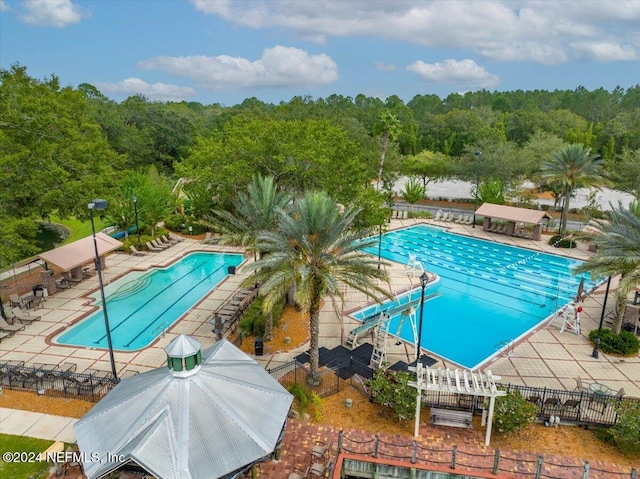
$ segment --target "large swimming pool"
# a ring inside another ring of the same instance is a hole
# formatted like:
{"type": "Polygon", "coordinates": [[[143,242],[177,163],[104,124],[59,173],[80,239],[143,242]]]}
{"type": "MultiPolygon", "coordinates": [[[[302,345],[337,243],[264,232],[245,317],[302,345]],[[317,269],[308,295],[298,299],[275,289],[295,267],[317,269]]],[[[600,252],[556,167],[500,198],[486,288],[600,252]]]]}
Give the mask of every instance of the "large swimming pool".
{"type": "MultiPolygon", "coordinates": [[[[113,347],[118,350],[129,351],[146,347],[221,282],[228,274],[229,266],[238,266],[243,260],[242,255],[198,252],[188,255],[166,268],[153,268],[144,272],[132,272],[105,286],[105,294],[113,347]]],[[[60,344],[80,346],[92,348],[107,348],[106,332],[99,292],[92,295],[101,309],[60,335],[56,340],[60,344]]]]}
{"type": "MultiPolygon", "coordinates": [[[[581,277],[573,275],[571,271],[581,261],[459,235],[437,227],[419,225],[382,235],[381,257],[404,265],[409,261],[409,254],[414,254],[427,270],[440,276],[440,282],[427,286],[421,344],[424,349],[469,369],[476,368],[510,343],[521,337],[575,298],[581,277]]],[[[420,287],[411,293],[400,297],[395,304],[387,301],[381,309],[394,309],[388,331],[394,335],[397,331],[402,339],[413,343],[413,333],[408,321],[400,328],[402,304],[411,303],[416,311],[415,317],[419,320],[420,287]]],[[[351,315],[357,319],[362,320],[381,310],[380,306],[371,306],[351,315]]],[[[597,285],[584,274],[586,291],[597,285]]],[[[378,255],[378,245],[365,250],[374,255],[378,255]]]]}

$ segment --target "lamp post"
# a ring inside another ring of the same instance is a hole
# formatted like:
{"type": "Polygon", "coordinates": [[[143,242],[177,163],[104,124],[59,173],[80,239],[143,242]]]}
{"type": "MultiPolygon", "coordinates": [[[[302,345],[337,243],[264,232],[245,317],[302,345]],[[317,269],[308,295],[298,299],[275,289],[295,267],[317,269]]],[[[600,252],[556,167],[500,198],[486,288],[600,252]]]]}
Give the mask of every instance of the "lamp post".
{"type": "Polygon", "coordinates": [[[478,193],[480,177],[480,163],[482,155],[482,151],[477,151],[473,154],[476,156],[476,180],[475,195],[474,210],[472,228],[476,228],[476,211],[478,207],[478,193]]]}
{"type": "Polygon", "coordinates": [[[420,318],[418,330],[417,350],[416,355],[416,363],[419,362],[421,355],[421,342],[423,321],[424,307],[424,303],[425,289],[427,285],[428,281],[428,275],[425,270],[420,277],[421,285],[421,293],[420,314],[420,318]]]}
{"type": "Polygon", "coordinates": [[[137,197],[134,195],[132,199],[133,201],[135,217],[136,227],[136,231],[138,240],[137,245],[138,250],[141,250],[141,238],[140,234],[138,218],[137,201],[137,197]]]}
{"type": "Polygon", "coordinates": [[[378,253],[378,264],[377,266],[379,271],[381,268],[381,251],[382,231],[382,224],[380,224],[379,227],[379,234],[378,253]]]}
{"type": "Polygon", "coordinates": [[[599,348],[601,333],[602,328],[604,319],[606,306],[612,277],[611,274],[608,278],[606,290],[602,308],[600,321],[599,324],[598,333],[594,343],[594,348],[592,353],[592,357],[599,360],[599,348]]]}
{"type": "Polygon", "coordinates": [[[89,207],[95,255],[95,264],[99,283],[99,287],[101,295],[102,305],[109,353],[112,373],[113,376],[116,381],[118,380],[116,368],[110,328],[104,291],[101,262],[98,250],[94,219],[93,213],[94,209],[101,211],[106,209],[108,204],[106,200],[102,199],[95,199],[87,206],[89,207]]]}

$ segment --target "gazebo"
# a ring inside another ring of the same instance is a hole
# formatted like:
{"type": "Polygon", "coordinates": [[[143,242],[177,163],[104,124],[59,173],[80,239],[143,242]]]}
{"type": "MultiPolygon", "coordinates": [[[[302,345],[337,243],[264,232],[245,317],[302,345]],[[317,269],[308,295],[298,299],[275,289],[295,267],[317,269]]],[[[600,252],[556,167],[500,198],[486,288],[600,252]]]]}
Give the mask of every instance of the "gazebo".
{"type": "MultiPolygon", "coordinates": [[[[40,254],[37,256],[48,264],[52,264],[61,271],[69,272],[73,278],[78,278],[82,279],[82,267],[95,261],[95,252],[93,236],[88,236],[81,239],[46,252],[40,254]]],[[[104,269],[104,256],[108,253],[118,249],[124,244],[106,234],[100,232],[96,234],[96,239],[101,265],[104,269]]]]}
{"type": "Polygon", "coordinates": [[[543,220],[548,219],[550,221],[553,217],[544,211],[534,210],[509,206],[487,203],[483,203],[476,211],[475,215],[484,217],[483,226],[483,231],[490,231],[493,219],[504,220],[508,221],[506,229],[503,233],[510,236],[518,236],[522,234],[517,225],[522,224],[534,225],[530,238],[534,240],[540,240],[541,236],[543,220]]]}
{"type": "Polygon", "coordinates": [[[100,478],[123,467],[148,473],[160,479],[234,479],[250,469],[254,464],[266,459],[280,446],[293,397],[253,359],[226,340],[221,340],[202,354],[199,341],[192,337],[180,335],[167,346],[167,366],[124,379],[102,400],[74,426],[80,451],[85,453],[84,472],[89,479],[100,478]]]}

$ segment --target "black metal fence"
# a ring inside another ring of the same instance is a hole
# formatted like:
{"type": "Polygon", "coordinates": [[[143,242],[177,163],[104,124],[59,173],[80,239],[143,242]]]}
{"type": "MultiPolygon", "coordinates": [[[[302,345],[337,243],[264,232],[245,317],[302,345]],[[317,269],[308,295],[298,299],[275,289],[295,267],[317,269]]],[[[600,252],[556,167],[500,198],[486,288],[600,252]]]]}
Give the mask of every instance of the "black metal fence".
{"type": "MultiPolygon", "coordinates": [[[[537,416],[539,420],[547,421],[553,416],[565,422],[588,426],[609,426],[616,423],[617,415],[617,405],[624,401],[640,401],[638,398],[607,396],[584,392],[579,392],[508,384],[498,385],[508,390],[517,390],[526,398],[537,406],[537,416]]],[[[350,385],[366,395],[370,395],[366,382],[373,377],[373,369],[351,358],[349,362],[320,372],[320,387],[309,387],[305,380],[309,372],[308,365],[295,360],[267,371],[286,388],[295,383],[314,391],[322,398],[339,392],[350,385]]],[[[485,397],[445,392],[423,391],[422,402],[424,406],[461,409],[478,412],[484,409],[485,397]]]]}
{"type": "Polygon", "coordinates": [[[40,394],[50,396],[81,399],[95,402],[99,400],[113,388],[117,383],[110,372],[93,370],[82,373],[77,373],[70,368],[59,366],[42,368],[25,366],[20,362],[8,362],[0,365],[0,385],[4,388],[16,390],[27,390],[36,391],[40,394]]]}

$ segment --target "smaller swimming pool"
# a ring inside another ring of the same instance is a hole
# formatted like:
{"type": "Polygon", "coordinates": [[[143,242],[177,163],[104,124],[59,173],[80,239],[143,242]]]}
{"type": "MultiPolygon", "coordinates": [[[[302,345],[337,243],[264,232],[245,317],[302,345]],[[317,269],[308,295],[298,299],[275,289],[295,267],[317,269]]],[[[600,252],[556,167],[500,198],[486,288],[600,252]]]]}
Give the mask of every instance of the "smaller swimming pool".
{"type": "MultiPolygon", "coordinates": [[[[132,272],[105,286],[105,295],[110,326],[113,348],[117,350],[130,351],[146,347],[220,283],[228,274],[229,266],[238,266],[243,260],[243,255],[197,252],[186,256],[166,268],[153,268],[144,272],[132,272]]],[[[93,294],[100,310],[60,335],[55,341],[61,344],[97,348],[107,348],[106,332],[99,292],[93,294]]]]}

